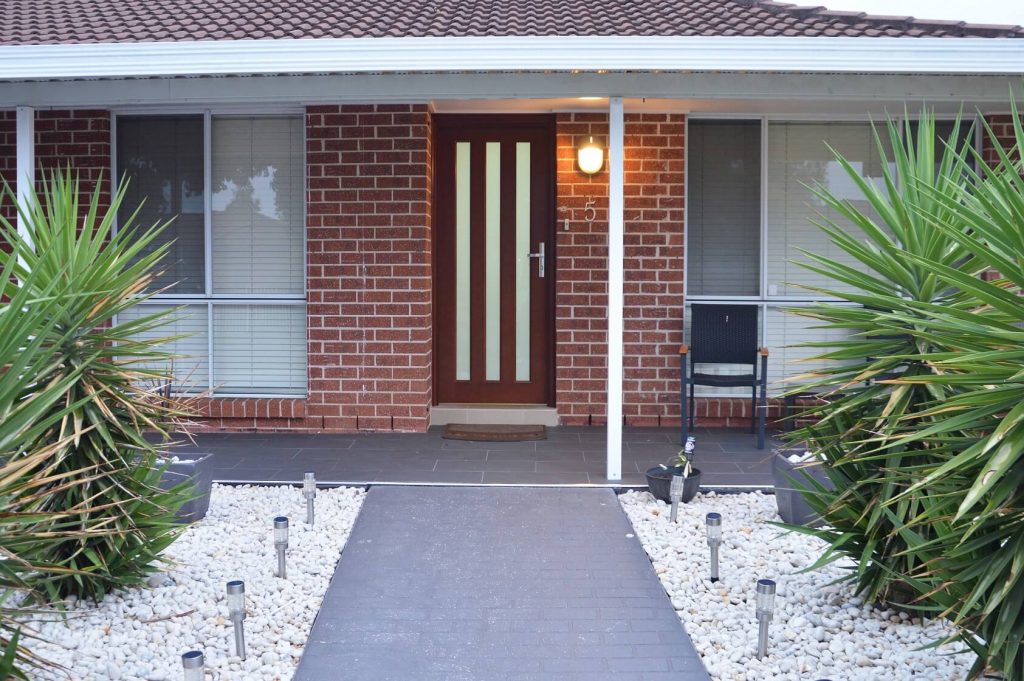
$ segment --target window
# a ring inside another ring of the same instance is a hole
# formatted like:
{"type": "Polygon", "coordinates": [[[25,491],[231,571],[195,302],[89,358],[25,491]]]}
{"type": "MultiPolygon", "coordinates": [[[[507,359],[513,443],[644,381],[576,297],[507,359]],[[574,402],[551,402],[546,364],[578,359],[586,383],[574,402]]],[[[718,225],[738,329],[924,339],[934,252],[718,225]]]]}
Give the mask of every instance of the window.
{"type": "MultiPolygon", "coordinates": [[[[796,264],[805,260],[801,248],[843,261],[851,260],[811,222],[825,217],[841,224],[841,219],[815,196],[807,186],[823,186],[838,196],[852,200],[861,211],[871,214],[868,205],[835,159],[830,147],[843,155],[871,183],[882,180],[882,159],[869,121],[843,122],[776,121],[763,118],[756,120],[690,120],[688,136],[688,182],[686,291],[688,300],[759,305],[762,343],[770,349],[769,389],[776,393],[785,388],[780,379],[818,367],[802,360],[815,353],[810,349],[786,347],[803,341],[837,339],[836,332],[818,329],[813,321],[782,312],[782,307],[802,306],[822,298],[821,294],[803,287],[842,287],[796,264]]],[[[699,395],[749,396],[749,392],[700,386],[699,395]]],[[[953,123],[939,121],[936,135],[949,137],[953,123]]],[[[701,367],[702,371],[738,372],[740,367],[701,367]]],[[[964,121],[960,139],[966,139],[971,120],[964,121]]],[[[688,335],[689,315],[687,310],[685,324],[688,335]]]]}
{"type": "Polygon", "coordinates": [[[130,180],[118,220],[123,221],[142,203],[135,222],[144,226],[173,219],[160,241],[173,242],[154,287],[160,293],[127,313],[135,317],[170,307],[181,307],[174,324],[160,335],[189,334],[173,343],[171,350],[183,356],[173,368],[178,391],[210,390],[214,395],[303,395],[306,391],[306,359],[304,167],[304,130],[301,116],[215,116],[207,114],[179,116],[120,116],[116,123],[116,171],[130,180]]]}

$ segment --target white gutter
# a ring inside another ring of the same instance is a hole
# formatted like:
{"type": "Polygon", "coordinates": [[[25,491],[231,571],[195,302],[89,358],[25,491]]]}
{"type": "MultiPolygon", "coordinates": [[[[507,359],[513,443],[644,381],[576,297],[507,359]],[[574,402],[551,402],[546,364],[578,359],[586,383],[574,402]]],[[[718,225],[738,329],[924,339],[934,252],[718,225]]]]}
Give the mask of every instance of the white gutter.
{"type": "Polygon", "coordinates": [[[535,36],[531,37],[303,39],[0,46],[0,80],[338,73],[504,71],[668,71],[956,74],[1024,74],[1024,39],[994,38],[719,37],[535,36]]]}

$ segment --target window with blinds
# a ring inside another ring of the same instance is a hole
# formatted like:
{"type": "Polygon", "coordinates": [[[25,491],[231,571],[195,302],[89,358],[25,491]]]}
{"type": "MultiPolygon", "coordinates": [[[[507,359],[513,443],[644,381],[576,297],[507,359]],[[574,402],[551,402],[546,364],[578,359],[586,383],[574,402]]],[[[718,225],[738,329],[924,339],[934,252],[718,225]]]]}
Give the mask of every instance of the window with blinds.
{"type": "Polygon", "coordinates": [[[120,219],[124,220],[144,198],[138,222],[145,225],[174,218],[161,239],[174,243],[157,286],[164,291],[125,314],[138,316],[169,306],[182,306],[166,335],[186,335],[168,348],[179,356],[173,369],[179,391],[209,390],[213,395],[287,396],[305,394],[307,382],[305,283],[305,218],[304,125],[298,116],[202,116],[134,116],[117,118],[117,170],[130,181],[120,219]]]}
{"type": "Polygon", "coordinates": [[[760,287],[761,121],[691,121],[689,131],[687,250],[691,255],[688,262],[687,291],[690,296],[758,296],[760,287]]]}

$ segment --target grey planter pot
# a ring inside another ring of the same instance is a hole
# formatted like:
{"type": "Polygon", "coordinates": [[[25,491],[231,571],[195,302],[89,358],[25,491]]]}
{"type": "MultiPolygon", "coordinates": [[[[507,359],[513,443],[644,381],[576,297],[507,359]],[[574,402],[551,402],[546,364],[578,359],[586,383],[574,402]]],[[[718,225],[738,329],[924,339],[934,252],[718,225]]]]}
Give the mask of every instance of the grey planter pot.
{"type": "Polygon", "coordinates": [[[172,462],[164,472],[160,481],[160,487],[166,490],[185,481],[193,483],[195,497],[184,505],[177,514],[177,521],[184,523],[190,523],[202,519],[207,513],[210,501],[209,497],[213,479],[213,453],[189,455],[194,459],[172,462]]]}
{"type": "Polygon", "coordinates": [[[815,489],[807,480],[813,479],[829,490],[834,488],[824,469],[820,464],[792,463],[786,457],[796,450],[782,450],[775,455],[772,466],[776,500],[780,517],[785,523],[812,527],[822,525],[822,519],[810,508],[797,486],[811,489],[815,489]]]}

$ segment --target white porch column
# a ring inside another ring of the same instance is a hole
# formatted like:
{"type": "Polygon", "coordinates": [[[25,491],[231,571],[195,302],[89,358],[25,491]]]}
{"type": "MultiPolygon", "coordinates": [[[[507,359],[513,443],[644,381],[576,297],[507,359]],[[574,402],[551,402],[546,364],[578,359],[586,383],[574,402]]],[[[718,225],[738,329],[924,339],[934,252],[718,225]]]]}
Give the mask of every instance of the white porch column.
{"type": "MultiPolygon", "coordinates": [[[[18,106],[16,110],[16,194],[18,207],[26,206],[35,181],[35,160],[34,107],[18,106]]],[[[19,217],[17,223],[19,234],[28,240],[27,227],[19,217]]]]}
{"type": "Polygon", "coordinates": [[[623,98],[613,96],[609,101],[609,130],[608,153],[609,181],[608,236],[608,296],[607,391],[607,478],[610,482],[622,480],[622,399],[623,377],[623,317],[624,295],[623,291],[624,247],[624,118],[623,98]]]}

